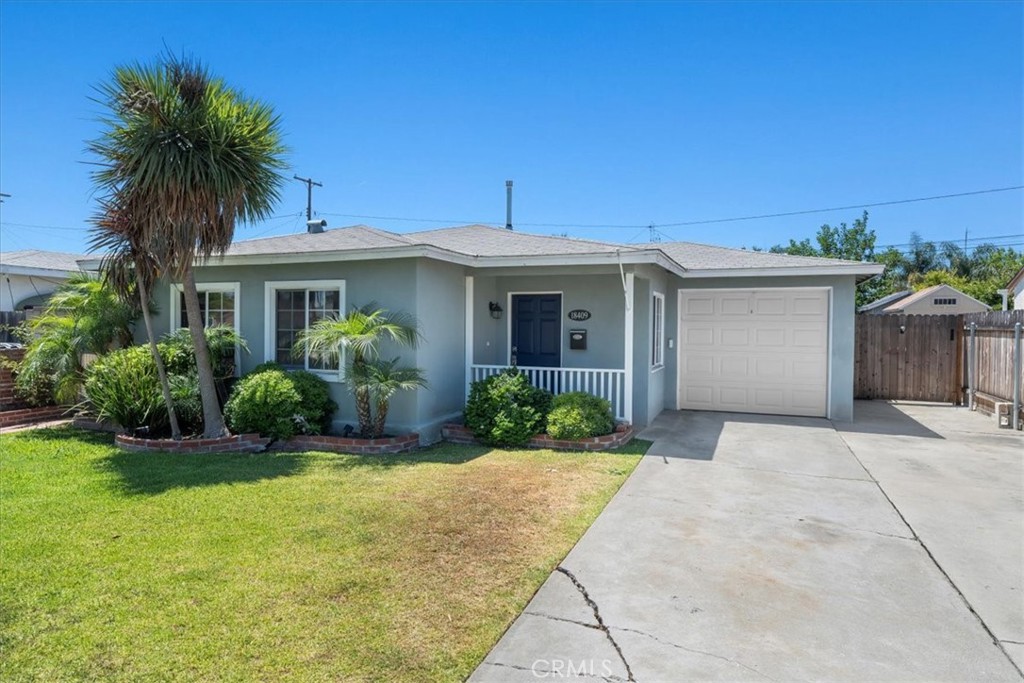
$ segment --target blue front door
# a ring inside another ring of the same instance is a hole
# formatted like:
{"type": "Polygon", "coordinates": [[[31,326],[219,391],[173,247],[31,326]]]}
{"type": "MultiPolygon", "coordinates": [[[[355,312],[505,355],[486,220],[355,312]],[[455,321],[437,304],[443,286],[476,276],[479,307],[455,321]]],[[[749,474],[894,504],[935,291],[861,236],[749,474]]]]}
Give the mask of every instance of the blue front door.
{"type": "Polygon", "coordinates": [[[559,367],[561,359],[561,294],[523,294],[512,296],[512,314],[511,364],[527,367],[559,367]]]}

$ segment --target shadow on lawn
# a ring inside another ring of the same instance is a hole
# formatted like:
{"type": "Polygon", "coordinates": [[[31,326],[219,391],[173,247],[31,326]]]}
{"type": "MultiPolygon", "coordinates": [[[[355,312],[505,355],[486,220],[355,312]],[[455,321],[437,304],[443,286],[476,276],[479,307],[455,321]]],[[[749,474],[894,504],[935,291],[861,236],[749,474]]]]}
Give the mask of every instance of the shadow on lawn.
{"type": "Polygon", "coordinates": [[[240,453],[193,454],[135,453],[117,450],[99,462],[98,467],[114,473],[120,478],[120,489],[127,494],[138,495],[152,495],[178,488],[190,488],[228,484],[249,483],[300,474],[307,464],[309,458],[301,454],[281,453],[266,453],[250,454],[240,453]]]}
{"type": "Polygon", "coordinates": [[[488,454],[495,449],[480,445],[468,445],[441,443],[435,445],[405,453],[372,455],[343,455],[331,463],[334,468],[345,470],[369,467],[389,468],[399,466],[409,466],[423,463],[461,465],[488,454]]]}

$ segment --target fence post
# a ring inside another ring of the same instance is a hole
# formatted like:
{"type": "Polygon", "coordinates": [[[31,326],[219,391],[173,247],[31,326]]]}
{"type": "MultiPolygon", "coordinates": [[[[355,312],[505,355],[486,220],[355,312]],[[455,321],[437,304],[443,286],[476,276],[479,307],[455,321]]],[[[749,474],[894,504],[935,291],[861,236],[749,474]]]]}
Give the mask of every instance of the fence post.
{"type": "Polygon", "coordinates": [[[1021,397],[1021,365],[1022,361],[1021,354],[1022,350],[1021,343],[1021,336],[1022,326],[1021,322],[1016,322],[1014,328],[1014,357],[1013,370],[1014,374],[1013,379],[1013,411],[1012,426],[1014,430],[1020,429],[1020,418],[1019,420],[1021,397]]]}
{"type": "Polygon", "coordinates": [[[969,326],[969,333],[968,356],[967,362],[968,366],[968,403],[969,409],[973,411],[977,408],[975,399],[976,383],[977,380],[976,375],[977,368],[976,367],[976,323],[972,322],[969,326]]]}

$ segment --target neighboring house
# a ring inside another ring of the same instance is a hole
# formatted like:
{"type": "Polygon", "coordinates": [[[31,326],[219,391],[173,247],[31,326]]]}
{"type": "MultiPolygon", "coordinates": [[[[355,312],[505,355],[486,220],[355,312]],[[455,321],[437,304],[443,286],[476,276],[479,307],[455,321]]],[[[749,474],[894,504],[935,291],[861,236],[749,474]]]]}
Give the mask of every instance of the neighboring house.
{"type": "Polygon", "coordinates": [[[1009,291],[1009,298],[1013,301],[1013,310],[1019,310],[1024,309],[1024,267],[1022,267],[1013,277],[1005,288],[1009,291]]]}
{"type": "MultiPolygon", "coordinates": [[[[853,414],[855,284],[882,272],[882,265],[731,249],[681,242],[638,246],[545,236],[475,225],[399,235],[364,226],[237,242],[222,256],[195,270],[207,321],[232,324],[249,343],[241,364],[243,372],[268,359],[310,369],[327,379],[339,404],[336,426],[355,422],[354,406],[342,383],[342,369],[318,367],[307,358],[291,356],[293,341],[310,320],[371,302],[416,315],[423,339],[417,349],[392,352],[425,371],[430,388],[396,395],[390,415],[390,430],[417,430],[425,443],[437,439],[442,424],[460,416],[470,383],[516,363],[535,383],[556,392],[583,390],[608,398],[618,419],[645,426],[664,409],[679,408],[815,416],[851,421],[853,414]]],[[[182,325],[181,292],[176,284],[159,287],[157,330],[161,334],[182,325]]]]}
{"type": "Polygon", "coordinates": [[[80,254],[37,250],[0,252],[0,312],[37,310],[43,306],[51,293],[74,273],[80,272],[77,261],[88,257],[80,254]]]}
{"type": "Polygon", "coordinates": [[[858,308],[858,313],[883,314],[914,314],[918,315],[939,314],[959,314],[991,311],[991,307],[948,285],[942,284],[926,288],[916,292],[908,291],[898,292],[858,308]]]}

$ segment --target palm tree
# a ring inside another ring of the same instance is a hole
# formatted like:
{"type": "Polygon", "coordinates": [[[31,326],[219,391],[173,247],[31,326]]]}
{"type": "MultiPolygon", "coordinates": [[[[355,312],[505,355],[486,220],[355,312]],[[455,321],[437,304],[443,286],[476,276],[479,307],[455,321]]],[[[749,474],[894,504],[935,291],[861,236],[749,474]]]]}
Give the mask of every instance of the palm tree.
{"type": "MultiPolygon", "coordinates": [[[[307,353],[314,359],[331,364],[339,363],[343,352],[347,352],[349,363],[346,380],[354,396],[361,435],[365,438],[371,438],[377,431],[372,412],[373,394],[370,379],[373,375],[369,366],[378,360],[381,342],[388,341],[407,347],[415,347],[419,339],[416,321],[412,316],[399,312],[390,312],[372,303],[354,309],[341,318],[330,317],[319,320],[299,335],[296,344],[296,352],[307,353]]],[[[385,401],[385,419],[387,405],[385,401]]]]}
{"type": "Polygon", "coordinates": [[[427,383],[422,370],[414,367],[396,367],[399,359],[395,358],[390,360],[378,360],[364,364],[360,371],[353,371],[353,381],[368,394],[376,408],[376,413],[373,419],[370,437],[377,438],[383,435],[391,397],[399,391],[407,391],[426,387],[427,383]]]}
{"type": "Polygon", "coordinates": [[[204,436],[210,438],[228,433],[217,397],[193,267],[225,252],[233,239],[236,221],[252,222],[268,218],[278,197],[283,178],[278,172],[285,167],[278,119],[269,106],[246,97],[211,76],[198,62],[166,55],[149,66],[135,65],[116,68],[109,82],[99,86],[100,102],[109,111],[102,121],[106,129],[88,147],[101,161],[93,180],[108,202],[130,202],[132,209],[132,244],[152,255],[164,274],[182,282],[189,331],[193,340],[203,407],[204,436]]]}
{"type": "Polygon", "coordinates": [[[117,346],[123,347],[131,344],[133,337],[132,328],[138,315],[137,307],[123,301],[100,279],[84,273],[72,276],[52,294],[42,314],[27,323],[27,350],[19,366],[20,381],[26,384],[47,379],[54,387],[54,398],[61,403],[74,401],[83,382],[83,357],[88,354],[100,355],[117,346]]]}
{"type": "Polygon", "coordinates": [[[91,246],[93,250],[101,250],[105,252],[101,268],[106,283],[128,301],[137,293],[147,335],[148,345],[156,367],[164,400],[168,413],[172,439],[181,440],[182,434],[173,401],[170,384],[164,363],[159,351],[152,322],[150,292],[154,281],[158,278],[159,268],[154,258],[141,246],[132,244],[131,239],[136,233],[131,229],[130,214],[126,208],[104,202],[102,212],[92,220],[95,226],[91,246]]]}

